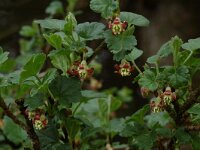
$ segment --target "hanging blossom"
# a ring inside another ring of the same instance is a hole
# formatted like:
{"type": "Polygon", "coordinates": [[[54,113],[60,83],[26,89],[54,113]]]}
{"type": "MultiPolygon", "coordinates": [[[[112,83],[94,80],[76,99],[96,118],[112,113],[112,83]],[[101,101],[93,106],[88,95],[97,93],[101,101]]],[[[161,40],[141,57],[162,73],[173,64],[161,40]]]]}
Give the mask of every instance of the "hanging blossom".
{"type": "Polygon", "coordinates": [[[163,100],[165,104],[166,105],[170,105],[172,101],[176,100],[176,96],[175,92],[172,92],[171,87],[167,86],[165,90],[161,95],[161,97],[163,100]]]}
{"type": "Polygon", "coordinates": [[[32,121],[32,123],[35,128],[35,129],[40,130],[46,127],[48,123],[48,121],[44,113],[43,113],[39,110],[34,111],[30,111],[26,110],[26,112],[25,112],[28,117],[28,119],[32,121]]]}
{"type": "Polygon", "coordinates": [[[128,25],[128,23],[126,21],[122,22],[121,21],[119,17],[116,17],[114,20],[109,22],[108,24],[108,28],[112,30],[112,32],[114,35],[118,35],[125,31],[128,25]]]}
{"type": "Polygon", "coordinates": [[[115,66],[115,73],[117,73],[121,75],[122,76],[130,76],[131,74],[134,70],[133,66],[131,66],[129,62],[125,60],[123,60],[122,59],[121,64],[118,65],[117,63],[115,66]]]}
{"type": "Polygon", "coordinates": [[[162,100],[158,95],[158,97],[153,99],[152,101],[151,99],[150,105],[151,111],[157,113],[155,112],[160,112],[164,110],[164,105],[162,100]]]}
{"type": "Polygon", "coordinates": [[[94,71],[94,68],[89,68],[86,61],[84,59],[81,63],[78,61],[74,62],[72,66],[71,66],[69,70],[67,70],[67,74],[71,76],[75,76],[80,78],[82,80],[86,79],[91,77],[94,71]]]}
{"type": "Polygon", "coordinates": [[[158,94],[158,97],[154,99],[150,102],[150,105],[152,112],[158,112],[162,111],[174,101],[177,99],[176,96],[175,92],[172,92],[171,87],[167,86],[164,92],[162,91],[161,90],[158,94]]]}

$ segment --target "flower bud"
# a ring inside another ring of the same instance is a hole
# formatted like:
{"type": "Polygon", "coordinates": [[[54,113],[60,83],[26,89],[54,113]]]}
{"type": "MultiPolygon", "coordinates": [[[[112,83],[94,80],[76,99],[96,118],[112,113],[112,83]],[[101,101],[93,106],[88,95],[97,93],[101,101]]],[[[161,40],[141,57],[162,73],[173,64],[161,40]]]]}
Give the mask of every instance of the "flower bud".
{"type": "Polygon", "coordinates": [[[149,96],[150,90],[148,88],[142,87],[141,86],[140,90],[142,97],[146,98],[147,97],[149,96]]]}

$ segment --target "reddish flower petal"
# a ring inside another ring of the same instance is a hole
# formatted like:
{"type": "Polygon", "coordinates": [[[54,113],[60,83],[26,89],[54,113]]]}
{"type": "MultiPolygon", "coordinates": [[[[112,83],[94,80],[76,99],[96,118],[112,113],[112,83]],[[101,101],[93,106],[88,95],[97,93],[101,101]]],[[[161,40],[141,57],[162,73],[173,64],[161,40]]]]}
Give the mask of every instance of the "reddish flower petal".
{"type": "Polygon", "coordinates": [[[116,71],[120,70],[121,67],[117,64],[115,64],[114,68],[116,69],[114,70],[118,70],[116,71]]]}

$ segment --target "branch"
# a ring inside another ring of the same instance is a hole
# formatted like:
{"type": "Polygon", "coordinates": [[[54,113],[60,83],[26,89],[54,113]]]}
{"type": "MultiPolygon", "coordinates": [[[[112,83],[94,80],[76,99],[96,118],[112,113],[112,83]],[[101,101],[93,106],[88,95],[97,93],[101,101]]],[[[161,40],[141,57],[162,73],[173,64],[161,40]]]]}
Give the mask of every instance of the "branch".
{"type": "Polygon", "coordinates": [[[184,104],[181,108],[179,112],[179,114],[183,114],[193,105],[197,102],[198,102],[198,98],[200,95],[200,87],[196,89],[197,90],[192,91],[184,104]]]}
{"type": "Polygon", "coordinates": [[[27,128],[25,124],[21,121],[17,119],[17,118],[9,109],[2,98],[0,96],[0,106],[4,111],[5,114],[10,118],[17,124],[22,128],[25,130],[27,130],[27,128]]]}
{"type": "Polygon", "coordinates": [[[94,54],[89,58],[88,58],[87,62],[88,64],[96,57],[98,53],[102,48],[105,42],[106,41],[102,41],[98,47],[94,50],[94,54]]]}
{"type": "Polygon", "coordinates": [[[200,125],[188,125],[190,126],[185,126],[185,130],[188,131],[200,131],[200,125]]]}
{"type": "Polygon", "coordinates": [[[185,123],[185,118],[187,118],[187,114],[184,113],[190,108],[197,102],[198,102],[198,98],[200,95],[200,88],[198,88],[195,90],[190,92],[190,93],[187,99],[186,98],[186,102],[181,106],[177,103],[179,102],[174,101],[176,102],[173,102],[174,108],[176,112],[176,116],[173,116],[174,120],[175,120],[176,124],[181,125],[184,121],[185,123]]]}
{"type": "Polygon", "coordinates": [[[38,137],[34,130],[32,122],[29,120],[28,116],[24,113],[26,110],[26,108],[24,106],[24,99],[18,99],[20,100],[16,100],[16,102],[20,108],[21,113],[24,117],[26,121],[27,126],[28,124],[26,131],[29,136],[31,139],[33,143],[33,149],[36,150],[40,150],[40,142],[38,137]]]}
{"type": "MultiPolygon", "coordinates": [[[[22,114],[23,114],[26,120],[26,122],[28,126],[26,126],[26,124],[20,120],[9,110],[8,106],[7,106],[1,96],[0,98],[0,106],[4,111],[5,115],[6,115],[10,118],[18,125],[25,130],[32,141],[33,142],[33,146],[34,150],[40,150],[40,145],[38,137],[35,132],[33,128],[32,124],[28,118],[23,112],[25,111],[25,107],[24,110],[22,110],[20,109],[22,114]]],[[[22,106],[24,105],[19,105],[22,106]]]]}

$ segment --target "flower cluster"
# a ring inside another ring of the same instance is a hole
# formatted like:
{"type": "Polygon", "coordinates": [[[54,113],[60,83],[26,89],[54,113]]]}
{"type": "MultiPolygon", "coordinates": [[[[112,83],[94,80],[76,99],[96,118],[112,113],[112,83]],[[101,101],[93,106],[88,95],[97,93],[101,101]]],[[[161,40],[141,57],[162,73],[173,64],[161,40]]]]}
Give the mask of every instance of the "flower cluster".
{"type": "Polygon", "coordinates": [[[117,73],[121,75],[122,76],[130,76],[134,69],[133,66],[129,65],[131,64],[125,60],[122,60],[120,65],[116,64],[115,67],[115,73],[117,73]]]}
{"type": "Polygon", "coordinates": [[[155,99],[151,100],[150,105],[152,113],[153,112],[160,112],[164,110],[164,105],[162,99],[160,97],[156,97],[158,98],[153,98],[155,99]]]}
{"type": "Polygon", "coordinates": [[[164,110],[164,107],[169,106],[175,99],[176,101],[176,95],[174,91],[173,93],[171,89],[168,85],[163,93],[162,91],[161,94],[159,94],[157,98],[152,100],[150,103],[150,105],[152,112],[159,112],[164,110]]]}
{"type": "Polygon", "coordinates": [[[44,113],[43,114],[40,110],[34,111],[30,111],[26,110],[26,115],[28,116],[29,120],[31,120],[33,124],[33,127],[34,125],[35,129],[40,130],[46,127],[48,123],[48,121],[44,113]]]}
{"type": "Polygon", "coordinates": [[[123,22],[122,23],[119,17],[116,17],[114,20],[109,22],[108,25],[109,29],[111,29],[113,34],[116,35],[118,35],[125,31],[128,25],[129,24],[125,21],[123,22]]]}
{"type": "Polygon", "coordinates": [[[81,78],[79,79],[83,80],[92,76],[94,70],[93,68],[89,68],[86,61],[84,60],[81,62],[77,62],[79,61],[74,62],[72,66],[71,66],[69,70],[67,70],[67,74],[71,76],[75,76],[81,78]]]}

